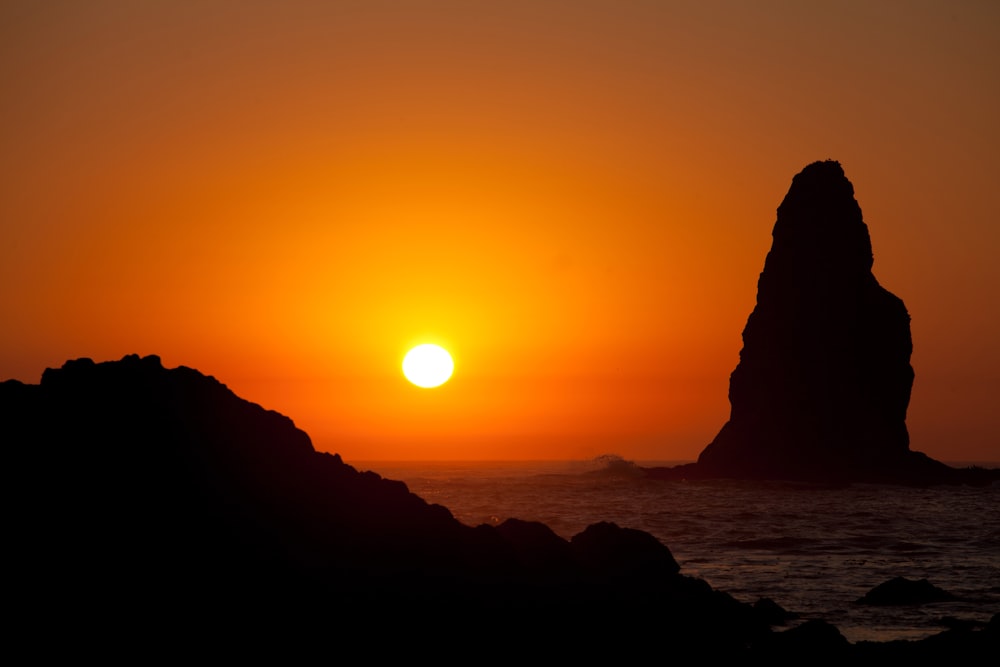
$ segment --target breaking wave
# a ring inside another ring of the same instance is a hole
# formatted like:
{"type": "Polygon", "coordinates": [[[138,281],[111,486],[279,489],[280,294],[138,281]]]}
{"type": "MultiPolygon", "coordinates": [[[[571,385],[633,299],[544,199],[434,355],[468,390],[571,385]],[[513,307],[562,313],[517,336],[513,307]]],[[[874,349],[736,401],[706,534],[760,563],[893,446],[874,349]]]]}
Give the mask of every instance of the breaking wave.
{"type": "Polygon", "coordinates": [[[642,468],[636,462],[628,460],[616,454],[603,454],[594,458],[593,463],[598,467],[591,473],[607,476],[640,477],[644,475],[642,468]]]}

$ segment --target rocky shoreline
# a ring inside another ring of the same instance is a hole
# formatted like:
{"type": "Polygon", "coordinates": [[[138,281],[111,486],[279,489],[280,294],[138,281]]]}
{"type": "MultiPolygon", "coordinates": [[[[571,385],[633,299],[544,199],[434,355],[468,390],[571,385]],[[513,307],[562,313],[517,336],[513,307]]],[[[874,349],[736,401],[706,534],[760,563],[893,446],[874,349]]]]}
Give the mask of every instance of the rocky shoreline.
{"type": "Polygon", "coordinates": [[[11,598],[21,612],[17,635],[30,638],[36,632],[75,638],[91,650],[114,654],[125,634],[166,651],[179,651],[208,640],[216,650],[289,653],[321,645],[334,653],[364,637],[393,638],[365,648],[386,655],[432,654],[448,660],[471,655],[647,658],[652,652],[719,658],[840,660],[945,657],[951,662],[996,651],[1000,629],[997,615],[987,627],[956,627],[919,642],[849,643],[833,625],[804,618],[787,628],[787,614],[773,603],[745,604],[682,572],[667,546],[641,531],[598,522],[566,541],[540,523],[510,520],[496,527],[461,525],[446,508],[417,498],[403,483],[354,469],[335,455],[315,452],[308,436],[288,418],[237,397],[220,382],[191,368],[164,369],[158,357],[131,355],[111,363],[79,359],[45,371],[39,386],[10,381],[0,384],[0,406],[18,499],[32,511],[20,513],[12,527],[12,563],[19,577],[11,598]]]}

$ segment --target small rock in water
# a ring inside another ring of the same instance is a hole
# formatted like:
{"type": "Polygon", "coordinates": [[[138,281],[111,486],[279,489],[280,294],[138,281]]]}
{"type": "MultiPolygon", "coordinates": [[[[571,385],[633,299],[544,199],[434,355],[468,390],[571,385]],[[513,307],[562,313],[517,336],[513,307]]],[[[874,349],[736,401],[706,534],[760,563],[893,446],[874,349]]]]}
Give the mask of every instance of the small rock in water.
{"type": "Polygon", "coordinates": [[[933,585],[926,579],[912,580],[901,577],[896,577],[881,584],[872,589],[856,602],[862,604],[883,606],[894,605],[917,605],[935,602],[954,600],[955,596],[933,585]]]}

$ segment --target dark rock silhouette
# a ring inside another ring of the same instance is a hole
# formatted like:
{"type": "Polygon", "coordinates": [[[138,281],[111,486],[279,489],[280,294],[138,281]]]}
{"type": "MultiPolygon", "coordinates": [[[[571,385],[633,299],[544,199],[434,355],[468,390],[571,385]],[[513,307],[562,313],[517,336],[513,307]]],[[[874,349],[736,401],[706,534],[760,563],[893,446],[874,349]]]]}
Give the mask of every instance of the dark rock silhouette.
{"type": "MultiPolygon", "coordinates": [[[[8,634],[37,648],[53,642],[73,648],[74,655],[189,655],[193,652],[283,660],[373,649],[380,658],[425,656],[452,661],[483,654],[491,659],[523,657],[645,659],[653,649],[704,658],[841,654],[853,649],[834,628],[816,626],[774,632],[771,623],[793,617],[773,604],[753,606],[711,588],[705,581],[683,575],[668,548],[647,533],[607,523],[593,524],[567,542],[542,524],[511,519],[496,527],[461,525],[447,509],[414,496],[403,483],[352,468],[337,455],[315,452],[307,435],[288,418],[237,397],[221,383],[190,368],[163,369],[159,358],[130,355],[117,362],[72,361],[44,372],[39,386],[10,381],[0,384],[0,416],[13,515],[6,528],[8,634]]],[[[953,653],[968,645],[978,648],[992,636],[980,630],[949,641],[953,653]]]]}
{"type": "Polygon", "coordinates": [[[878,585],[856,601],[860,604],[879,606],[910,605],[918,605],[936,602],[948,601],[956,599],[954,595],[930,583],[927,579],[911,580],[904,577],[896,577],[878,585]]]}
{"type": "Polygon", "coordinates": [[[730,418],[694,463],[674,469],[649,469],[649,475],[667,478],[700,477],[835,482],[870,482],[924,484],[960,482],[983,483],[1000,477],[1000,471],[959,471],[909,448],[906,418],[912,384],[910,317],[902,301],[879,284],[872,272],[873,256],[871,241],[851,184],[838,161],[813,162],[794,177],[790,189],[778,209],[772,244],[759,279],[756,305],[745,326],[740,361],[730,377],[730,418]]]}
{"type": "Polygon", "coordinates": [[[754,604],[755,609],[766,618],[770,625],[775,626],[784,625],[800,617],[797,613],[787,611],[773,600],[769,598],[760,598],[754,604]]]}
{"type": "Polygon", "coordinates": [[[852,647],[836,627],[823,620],[816,619],[808,621],[765,640],[759,649],[757,658],[779,659],[781,664],[799,664],[817,662],[830,665],[843,664],[852,658],[852,647]],[[820,652],[816,647],[822,647],[820,652]]]}
{"type": "MultiPolygon", "coordinates": [[[[130,355],[117,362],[96,363],[84,358],[44,372],[39,386],[10,381],[0,384],[0,415],[9,473],[15,476],[20,519],[7,540],[9,557],[25,588],[15,599],[22,616],[40,618],[57,631],[95,632],[98,625],[157,644],[182,642],[198,627],[218,638],[220,623],[260,638],[315,635],[316,641],[374,631],[422,641],[441,634],[502,639],[510,651],[545,645],[560,651],[599,650],[582,639],[646,632],[710,654],[736,654],[771,630],[755,609],[682,574],[668,548],[646,533],[603,522],[566,541],[539,523],[510,520],[498,526],[464,526],[445,508],[411,494],[405,484],[352,468],[337,455],[315,452],[307,435],[284,416],[238,398],[221,383],[190,368],[165,369],[158,358],[130,355]],[[552,627],[553,621],[582,640],[569,643],[552,627]],[[180,617],[186,630],[178,637],[170,619],[180,617]]],[[[614,641],[616,654],[633,650],[614,641]]]]}
{"type": "Polygon", "coordinates": [[[900,664],[904,662],[915,664],[981,664],[984,656],[1000,654],[1000,613],[993,616],[984,629],[972,629],[966,626],[947,630],[918,642],[899,640],[879,643],[862,641],[855,645],[855,654],[868,664],[890,660],[890,664],[900,664]]]}

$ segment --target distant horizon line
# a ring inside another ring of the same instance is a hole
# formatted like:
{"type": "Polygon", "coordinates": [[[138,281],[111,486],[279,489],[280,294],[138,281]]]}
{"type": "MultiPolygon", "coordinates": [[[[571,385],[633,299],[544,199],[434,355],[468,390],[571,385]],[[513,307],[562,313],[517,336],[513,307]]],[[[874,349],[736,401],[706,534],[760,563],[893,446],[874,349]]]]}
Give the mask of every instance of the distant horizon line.
{"type": "MultiPolygon", "coordinates": [[[[386,463],[560,463],[565,462],[588,463],[598,462],[604,455],[600,455],[590,458],[509,458],[497,459],[475,458],[401,458],[397,457],[387,458],[370,458],[350,459],[342,454],[338,453],[346,463],[367,463],[371,462],[386,463]]],[[[625,457],[619,457],[624,461],[644,465],[681,465],[696,462],[696,459],[632,459],[625,457]]],[[[1000,467],[1000,460],[940,460],[946,465],[959,468],[972,466],[991,467],[1000,467]]]]}

